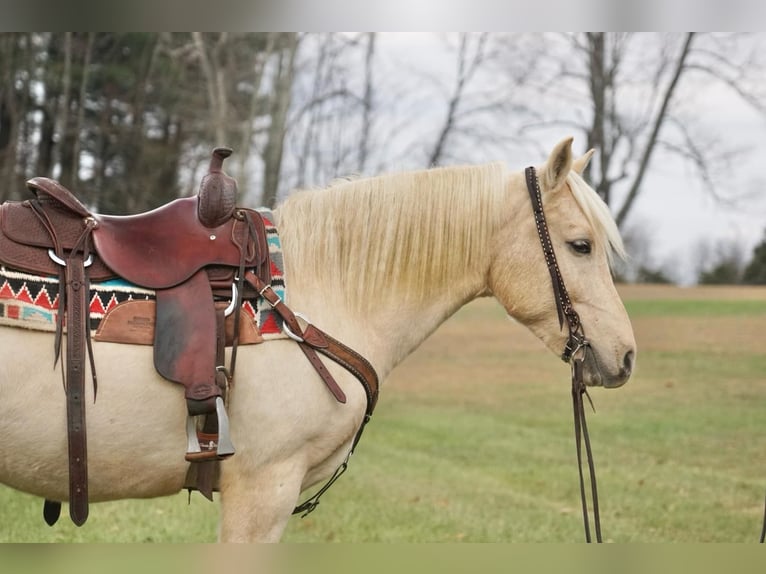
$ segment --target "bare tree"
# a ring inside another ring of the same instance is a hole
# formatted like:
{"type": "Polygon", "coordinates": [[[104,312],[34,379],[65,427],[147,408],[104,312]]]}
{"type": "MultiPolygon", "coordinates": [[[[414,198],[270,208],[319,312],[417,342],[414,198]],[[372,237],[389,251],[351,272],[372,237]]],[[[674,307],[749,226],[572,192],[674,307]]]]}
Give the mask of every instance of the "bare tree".
{"type": "Polygon", "coordinates": [[[0,199],[4,200],[13,196],[12,192],[16,184],[15,169],[17,150],[16,142],[18,135],[19,126],[18,103],[18,93],[16,89],[16,77],[17,71],[20,67],[19,63],[21,50],[19,46],[22,40],[15,34],[5,34],[0,39],[0,184],[0,199]]]}
{"type": "Polygon", "coordinates": [[[284,33],[280,39],[280,47],[275,68],[273,82],[273,89],[270,108],[270,122],[267,131],[267,139],[263,154],[264,170],[262,204],[272,207],[276,202],[280,179],[283,157],[285,135],[295,72],[295,62],[300,39],[297,33],[284,33]]]}
{"type": "Polygon", "coordinates": [[[242,135],[237,153],[238,161],[238,176],[240,193],[246,193],[249,187],[250,175],[247,168],[248,159],[253,152],[256,120],[260,110],[259,105],[262,98],[261,88],[267,65],[273,55],[275,48],[275,43],[278,37],[278,33],[267,33],[264,50],[255,52],[253,57],[252,70],[252,79],[249,105],[242,129],[242,135]]]}
{"type": "Polygon", "coordinates": [[[373,76],[373,62],[375,53],[376,39],[376,33],[372,32],[367,34],[367,45],[365,54],[364,73],[364,91],[362,99],[362,125],[359,140],[359,146],[358,169],[360,173],[364,172],[368,159],[373,118],[373,95],[374,91],[373,76]]]}
{"type": "Polygon", "coordinates": [[[225,32],[220,33],[216,39],[207,40],[201,32],[191,32],[192,38],[204,77],[208,103],[210,111],[212,132],[218,145],[224,145],[227,137],[228,117],[228,102],[226,90],[227,84],[225,77],[225,64],[222,60],[224,56],[229,38],[229,34],[225,32]]]}
{"type": "Polygon", "coordinates": [[[484,161],[487,157],[501,159],[508,156],[511,149],[518,148],[525,137],[518,128],[522,123],[520,118],[530,119],[536,101],[519,88],[525,85],[543,50],[538,35],[479,33],[437,35],[442,45],[441,50],[429,50],[430,46],[422,46],[430,55],[429,59],[417,60],[407,53],[397,63],[396,82],[381,82],[376,93],[380,103],[379,114],[387,114],[387,121],[381,123],[380,131],[387,130],[384,141],[391,141],[393,150],[400,150],[394,157],[389,154],[388,161],[400,165],[404,163],[417,167],[440,165],[453,162],[484,161]]]}
{"type": "Polygon", "coordinates": [[[597,150],[588,175],[594,187],[612,209],[619,226],[623,227],[645,186],[646,177],[659,149],[672,154],[693,167],[704,189],[719,200],[723,198],[720,176],[735,150],[708,144],[716,136],[700,126],[699,118],[687,110],[700,86],[721,85],[732,91],[758,111],[766,112],[766,98],[755,79],[761,77],[765,69],[758,39],[743,35],[678,34],[660,35],[612,33],[586,33],[561,37],[549,36],[549,56],[555,63],[547,67],[550,73],[538,82],[539,89],[545,91],[556,108],[548,113],[548,120],[536,123],[534,127],[549,127],[555,124],[567,124],[585,133],[588,146],[597,150]]]}
{"type": "Polygon", "coordinates": [[[457,70],[454,85],[447,104],[446,116],[439,131],[428,160],[428,166],[439,165],[443,157],[448,139],[455,130],[460,114],[460,110],[468,85],[488,58],[487,47],[488,33],[482,33],[476,36],[468,33],[461,33],[457,53],[457,70]]]}
{"type": "Polygon", "coordinates": [[[289,165],[283,173],[282,190],[313,184],[324,183],[336,177],[368,170],[372,158],[380,148],[373,143],[373,129],[378,111],[380,86],[375,80],[373,70],[376,65],[377,35],[373,33],[354,34],[326,33],[307,36],[302,43],[293,92],[293,103],[288,124],[288,147],[289,165]]]}
{"type": "Polygon", "coordinates": [[[620,87],[620,71],[629,39],[624,35],[615,35],[608,46],[607,33],[586,33],[585,44],[579,46],[587,55],[589,84],[593,107],[592,122],[587,134],[588,148],[596,148],[599,159],[599,175],[595,178],[597,191],[607,203],[612,203],[612,188],[615,183],[628,176],[626,163],[634,158],[626,156],[615,176],[611,175],[618,160],[617,148],[625,142],[637,155],[637,167],[630,179],[629,190],[616,215],[618,225],[624,221],[640,190],[650,161],[659,142],[660,130],[668,118],[668,110],[688,60],[694,34],[686,34],[677,55],[670,55],[667,60],[662,61],[658,70],[655,99],[659,105],[654,106],[645,124],[649,132],[641,145],[636,142],[636,131],[628,126],[618,111],[617,91],[620,87]],[[668,70],[666,82],[660,81],[666,70],[668,70]]]}

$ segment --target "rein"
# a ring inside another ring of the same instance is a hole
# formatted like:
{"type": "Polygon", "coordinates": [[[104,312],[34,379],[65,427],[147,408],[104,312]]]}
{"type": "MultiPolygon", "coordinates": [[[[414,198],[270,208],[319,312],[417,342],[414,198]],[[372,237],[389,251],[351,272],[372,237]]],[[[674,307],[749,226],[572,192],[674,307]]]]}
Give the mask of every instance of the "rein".
{"type": "Polygon", "coordinates": [[[582,444],[584,441],[590,480],[596,542],[602,542],[601,530],[595,469],[585,415],[583,396],[587,397],[589,404],[594,407],[583,380],[583,363],[590,344],[585,337],[583,327],[578,314],[573,307],[556,259],[542,204],[542,196],[534,167],[529,167],[525,170],[526,182],[533,209],[535,221],[546,264],[551,277],[560,327],[566,322],[570,334],[560,359],[570,364],[572,372],[572,394],[576,448],[580,483],[583,519],[586,541],[592,542],[582,462],[582,444]]]}

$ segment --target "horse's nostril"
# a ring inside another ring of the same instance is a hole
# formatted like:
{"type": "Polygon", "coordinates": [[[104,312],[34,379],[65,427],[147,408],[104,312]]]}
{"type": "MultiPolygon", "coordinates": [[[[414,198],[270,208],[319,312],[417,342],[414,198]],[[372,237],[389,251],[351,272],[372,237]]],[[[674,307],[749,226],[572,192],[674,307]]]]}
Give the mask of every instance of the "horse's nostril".
{"type": "Polygon", "coordinates": [[[623,364],[623,370],[627,376],[632,372],[634,361],[635,352],[632,349],[625,354],[623,364]]]}

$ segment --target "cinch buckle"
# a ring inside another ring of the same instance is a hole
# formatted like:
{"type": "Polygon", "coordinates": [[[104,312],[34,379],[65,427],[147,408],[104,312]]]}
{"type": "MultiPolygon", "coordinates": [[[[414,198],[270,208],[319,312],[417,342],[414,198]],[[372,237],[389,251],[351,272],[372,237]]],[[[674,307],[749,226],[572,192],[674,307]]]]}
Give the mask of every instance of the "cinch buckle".
{"type": "Polygon", "coordinates": [[[273,308],[274,308],[278,305],[283,302],[282,298],[276,293],[270,285],[266,285],[259,291],[259,295],[273,308]],[[268,290],[272,290],[270,291],[277,297],[276,301],[272,303],[263,293],[268,290]]]}

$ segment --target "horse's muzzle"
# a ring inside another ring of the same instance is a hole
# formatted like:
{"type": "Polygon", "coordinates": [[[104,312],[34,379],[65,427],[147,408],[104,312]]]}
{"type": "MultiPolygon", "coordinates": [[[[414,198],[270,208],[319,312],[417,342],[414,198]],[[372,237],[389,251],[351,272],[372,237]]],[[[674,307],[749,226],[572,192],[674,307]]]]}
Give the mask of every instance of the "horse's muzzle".
{"type": "Polygon", "coordinates": [[[594,348],[589,346],[583,360],[583,380],[587,386],[601,386],[605,388],[616,388],[620,387],[626,383],[630,377],[633,371],[635,359],[635,351],[632,349],[628,350],[623,357],[622,363],[617,369],[613,370],[608,369],[598,355],[594,348]]]}

